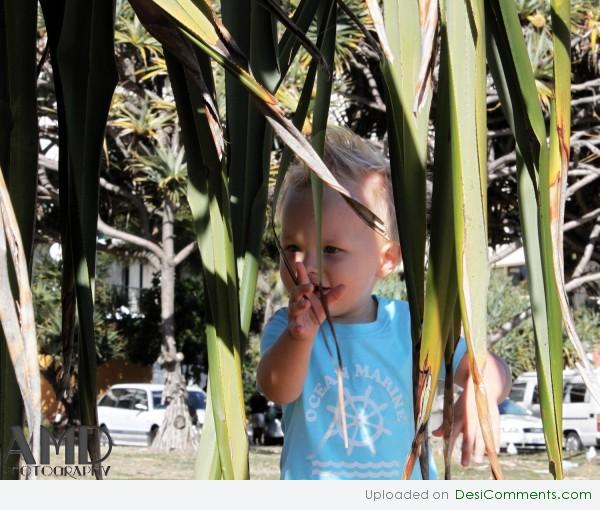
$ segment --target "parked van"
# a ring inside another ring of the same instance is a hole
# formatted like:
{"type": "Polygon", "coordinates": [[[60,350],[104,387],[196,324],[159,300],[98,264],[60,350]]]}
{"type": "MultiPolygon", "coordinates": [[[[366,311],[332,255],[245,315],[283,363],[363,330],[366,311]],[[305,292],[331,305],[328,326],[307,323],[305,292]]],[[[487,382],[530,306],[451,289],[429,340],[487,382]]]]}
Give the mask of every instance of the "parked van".
{"type": "MultiPolygon", "coordinates": [[[[600,404],[593,399],[580,374],[577,370],[564,370],[563,375],[563,422],[564,448],[568,451],[579,451],[588,446],[600,447],[600,404]]],[[[536,372],[527,372],[520,375],[513,384],[509,398],[518,403],[523,407],[531,410],[535,415],[540,416],[540,408],[539,395],[536,372]]],[[[595,369],[596,377],[600,384],[600,369],[595,369]]]]}

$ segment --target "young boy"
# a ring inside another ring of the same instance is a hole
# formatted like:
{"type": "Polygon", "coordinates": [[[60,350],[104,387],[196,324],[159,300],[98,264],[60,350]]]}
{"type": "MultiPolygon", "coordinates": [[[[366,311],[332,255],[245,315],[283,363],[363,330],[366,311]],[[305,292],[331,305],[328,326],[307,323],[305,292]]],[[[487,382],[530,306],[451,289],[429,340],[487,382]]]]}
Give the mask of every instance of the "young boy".
{"type": "MultiPolygon", "coordinates": [[[[322,288],[339,342],[344,369],[343,383],[348,442],[345,448],[339,409],[335,349],[316,286],[318,279],[315,226],[309,172],[300,166],[290,168],[281,193],[281,243],[285,256],[297,272],[298,286],[291,278],[283,261],[279,264],[282,280],[290,294],[289,307],[278,310],[265,326],[261,343],[262,357],[257,370],[257,379],[262,392],[272,401],[283,404],[285,438],[281,461],[281,479],[399,479],[414,436],[412,356],[408,303],[372,295],[374,284],[395,270],[401,260],[388,165],[382,156],[366,142],[345,129],[330,128],[327,135],[324,162],[340,182],[386,223],[387,238],[371,229],[337,192],[324,186],[322,217],[322,288]]],[[[462,339],[454,359],[455,382],[465,388],[455,406],[455,422],[452,439],[463,433],[462,462],[467,466],[474,447],[476,460],[482,461],[484,449],[465,352],[465,343],[462,339]]],[[[510,387],[510,377],[506,363],[494,356],[488,356],[484,373],[493,421],[498,429],[497,403],[505,399],[510,387]]],[[[430,478],[438,478],[432,458],[430,478]]],[[[421,478],[418,462],[412,478],[421,478]]],[[[441,428],[433,433],[441,436],[441,428]]]]}

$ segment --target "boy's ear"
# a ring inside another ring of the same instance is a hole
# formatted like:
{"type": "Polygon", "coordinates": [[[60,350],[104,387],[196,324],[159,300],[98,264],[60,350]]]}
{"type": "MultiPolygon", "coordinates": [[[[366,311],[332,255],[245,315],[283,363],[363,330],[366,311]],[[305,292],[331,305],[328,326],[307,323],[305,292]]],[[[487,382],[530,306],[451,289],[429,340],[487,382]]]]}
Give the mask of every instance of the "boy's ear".
{"type": "Polygon", "coordinates": [[[387,241],[382,248],[381,253],[381,261],[379,270],[377,274],[378,278],[384,278],[396,270],[401,261],[401,253],[400,244],[396,241],[387,241]]]}

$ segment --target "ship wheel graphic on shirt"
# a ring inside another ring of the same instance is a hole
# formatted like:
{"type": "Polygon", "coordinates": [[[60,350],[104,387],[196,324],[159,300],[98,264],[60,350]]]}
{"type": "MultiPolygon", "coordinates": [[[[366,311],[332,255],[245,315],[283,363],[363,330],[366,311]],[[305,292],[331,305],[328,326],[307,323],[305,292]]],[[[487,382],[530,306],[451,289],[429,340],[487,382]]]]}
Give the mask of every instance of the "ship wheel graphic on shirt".
{"type": "MultiPolygon", "coordinates": [[[[388,405],[387,403],[379,405],[370,398],[372,391],[372,386],[368,386],[363,395],[352,395],[346,391],[344,396],[348,437],[348,456],[356,448],[368,448],[372,454],[376,454],[375,443],[384,434],[391,435],[391,431],[384,426],[384,420],[382,412],[388,405]]],[[[327,410],[333,414],[332,419],[327,431],[321,442],[319,449],[330,439],[336,436],[343,438],[340,413],[337,405],[335,406],[327,406],[327,410]]]]}

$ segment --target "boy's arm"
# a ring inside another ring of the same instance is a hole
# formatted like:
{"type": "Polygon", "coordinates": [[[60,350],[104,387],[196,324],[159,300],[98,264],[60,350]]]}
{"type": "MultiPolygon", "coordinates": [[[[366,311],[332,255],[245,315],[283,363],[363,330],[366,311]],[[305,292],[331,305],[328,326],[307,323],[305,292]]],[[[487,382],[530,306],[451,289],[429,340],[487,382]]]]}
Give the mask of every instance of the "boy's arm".
{"type": "MultiPolygon", "coordinates": [[[[473,455],[475,462],[482,462],[485,448],[475,401],[474,385],[470,373],[468,356],[464,355],[456,370],[454,382],[463,388],[463,392],[455,404],[454,411],[454,422],[450,442],[450,449],[453,450],[454,443],[459,434],[463,435],[461,462],[463,466],[468,466],[473,455]]],[[[511,387],[511,374],[510,369],[504,360],[492,353],[488,353],[483,373],[483,380],[487,393],[489,410],[488,414],[496,448],[497,450],[499,444],[500,422],[498,404],[508,397],[511,387]]],[[[443,432],[443,425],[433,432],[435,436],[441,436],[443,432]]]]}
{"type": "MultiPolygon", "coordinates": [[[[259,363],[257,370],[257,382],[262,392],[271,400],[277,403],[286,404],[298,398],[302,391],[308,368],[313,342],[321,323],[325,320],[326,315],[321,303],[314,291],[314,286],[310,281],[302,262],[297,262],[296,266],[299,284],[290,291],[287,326],[272,347],[265,352],[259,363]]],[[[329,306],[341,296],[344,290],[344,285],[340,284],[331,290],[324,298],[329,306]]]]}
{"type": "Polygon", "coordinates": [[[280,404],[286,404],[295,400],[301,393],[306,375],[312,347],[313,339],[301,340],[293,338],[287,328],[272,347],[262,356],[257,369],[257,381],[261,390],[268,399],[280,404]]]}
{"type": "MultiPolygon", "coordinates": [[[[507,398],[511,388],[511,373],[510,369],[504,360],[493,353],[488,352],[483,372],[483,380],[487,388],[488,398],[494,398],[498,404],[507,398]]],[[[468,356],[465,354],[459,364],[455,373],[454,382],[464,389],[469,381],[470,375],[468,356]]]]}

